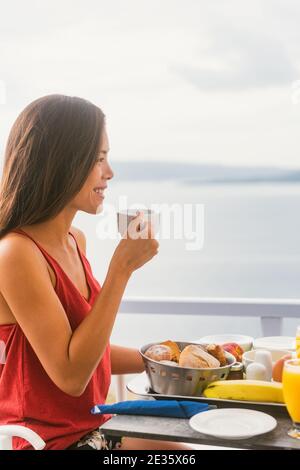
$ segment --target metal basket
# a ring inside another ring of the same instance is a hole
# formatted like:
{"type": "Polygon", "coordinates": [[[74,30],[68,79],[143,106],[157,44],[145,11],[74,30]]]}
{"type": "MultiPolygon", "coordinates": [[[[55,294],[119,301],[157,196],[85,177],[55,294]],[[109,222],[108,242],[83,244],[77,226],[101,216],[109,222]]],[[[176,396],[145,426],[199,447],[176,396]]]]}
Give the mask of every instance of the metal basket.
{"type": "MultiPolygon", "coordinates": [[[[152,390],[157,393],[167,395],[196,396],[200,396],[209,383],[219,380],[225,380],[230,372],[231,367],[236,361],[235,357],[228,352],[224,351],[227,361],[227,365],[217,368],[203,368],[199,369],[174,366],[161,363],[148,358],[144,354],[149,347],[158,343],[150,343],[140,348],[140,353],[143,359],[152,390]]],[[[181,351],[187,346],[191,344],[195,344],[204,347],[207,345],[187,342],[176,342],[181,351]]]]}

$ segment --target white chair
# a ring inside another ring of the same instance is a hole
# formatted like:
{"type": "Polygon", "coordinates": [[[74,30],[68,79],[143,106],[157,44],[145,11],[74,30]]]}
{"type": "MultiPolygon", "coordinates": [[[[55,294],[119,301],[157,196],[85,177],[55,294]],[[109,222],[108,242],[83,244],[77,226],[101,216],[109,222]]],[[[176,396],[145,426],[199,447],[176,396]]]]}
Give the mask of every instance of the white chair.
{"type": "Polygon", "coordinates": [[[46,444],[40,436],[36,433],[30,429],[23,426],[17,425],[0,425],[0,450],[13,450],[12,443],[12,437],[20,437],[26,440],[33,446],[35,450],[42,450],[46,444]]]}

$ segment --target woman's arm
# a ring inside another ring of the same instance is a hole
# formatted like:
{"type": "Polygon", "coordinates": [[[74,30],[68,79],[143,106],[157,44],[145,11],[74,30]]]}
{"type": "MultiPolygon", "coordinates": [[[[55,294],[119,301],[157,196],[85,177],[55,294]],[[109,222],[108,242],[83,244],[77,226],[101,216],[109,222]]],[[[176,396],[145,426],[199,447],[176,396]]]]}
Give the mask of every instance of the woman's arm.
{"type": "Polygon", "coordinates": [[[111,345],[111,364],[112,374],[125,374],[140,373],[145,370],[143,361],[141,355],[137,349],[123,347],[115,345],[111,345]]]}
{"type": "MultiPolygon", "coordinates": [[[[144,371],[144,364],[140,354],[138,350],[130,348],[123,347],[115,345],[111,345],[111,368],[112,374],[120,374],[120,375],[124,374],[139,373],[144,371]]],[[[86,239],[84,234],[81,230],[76,227],[72,226],[72,230],[73,234],[76,238],[77,242],[80,247],[81,251],[86,255],[86,239]]]]}
{"type": "MultiPolygon", "coordinates": [[[[140,354],[137,349],[128,348],[115,345],[111,345],[111,370],[112,374],[117,375],[136,373],[140,373],[144,371],[144,364],[140,354]]],[[[84,234],[81,230],[76,227],[72,226],[72,231],[74,235],[81,250],[86,256],[86,239],[84,234]]]]}
{"type": "Polygon", "coordinates": [[[52,285],[46,264],[37,249],[29,239],[15,237],[8,240],[1,241],[0,252],[0,280],[1,292],[19,325],[23,331],[45,370],[54,383],[64,392],[73,396],[80,396],[83,392],[93,373],[104,353],[109,340],[120,302],[130,276],[125,270],[118,269],[115,265],[109,268],[104,284],[88,316],[72,331],[67,315],[52,285]]]}

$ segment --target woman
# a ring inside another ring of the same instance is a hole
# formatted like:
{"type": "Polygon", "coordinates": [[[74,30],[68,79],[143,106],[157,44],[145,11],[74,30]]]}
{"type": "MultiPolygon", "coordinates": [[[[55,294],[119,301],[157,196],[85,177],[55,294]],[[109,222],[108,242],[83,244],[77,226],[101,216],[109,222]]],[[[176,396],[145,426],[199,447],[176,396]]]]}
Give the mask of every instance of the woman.
{"type": "MultiPolygon", "coordinates": [[[[151,227],[145,226],[147,237],[123,238],[114,252],[102,288],[93,276],[90,265],[85,256],[85,238],[83,232],[70,225],[78,210],[93,214],[98,213],[101,208],[107,183],[114,175],[106,158],[109,150],[104,115],[98,107],[83,99],[59,95],[51,95],[36,100],[25,108],[12,127],[7,144],[1,185],[0,206],[0,338],[6,345],[6,363],[0,366],[0,424],[21,424],[33,429],[46,441],[46,449],[179,449],[188,447],[170,443],[128,438],[113,441],[97,430],[110,416],[92,415],[90,411],[94,404],[105,402],[109,387],[111,374],[136,373],[143,371],[143,363],[137,350],[110,345],[109,340],[122,296],[132,273],[154,257],[158,250],[158,243],[154,238],[151,227]]],[[[14,438],[14,449],[27,449],[31,447],[23,439],[14,438]]],[[[139,227],[143,217],[141,213],[134,221],[135,227],[139,227]]]]}

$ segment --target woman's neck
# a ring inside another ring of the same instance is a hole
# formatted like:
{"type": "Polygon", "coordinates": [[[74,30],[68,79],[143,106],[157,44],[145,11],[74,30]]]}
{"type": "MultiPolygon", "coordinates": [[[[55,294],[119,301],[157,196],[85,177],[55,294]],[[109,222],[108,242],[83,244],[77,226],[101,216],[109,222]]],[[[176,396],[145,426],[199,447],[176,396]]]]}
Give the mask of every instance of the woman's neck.
{"type": "Polygon", "coordinates": [[[49,246],[57,247],[61,247],[63,249],[69,249],[70,245],[70,239],[69,234],[71,227],[72,222],[74,217],[76,213],[75,211],[71,212],[65,210],[60,213],[54,218],[41,223],[34,224],[30,225],[25,225],[21,227],[29,234],[35,235],[40,241],[49,246]]]}

